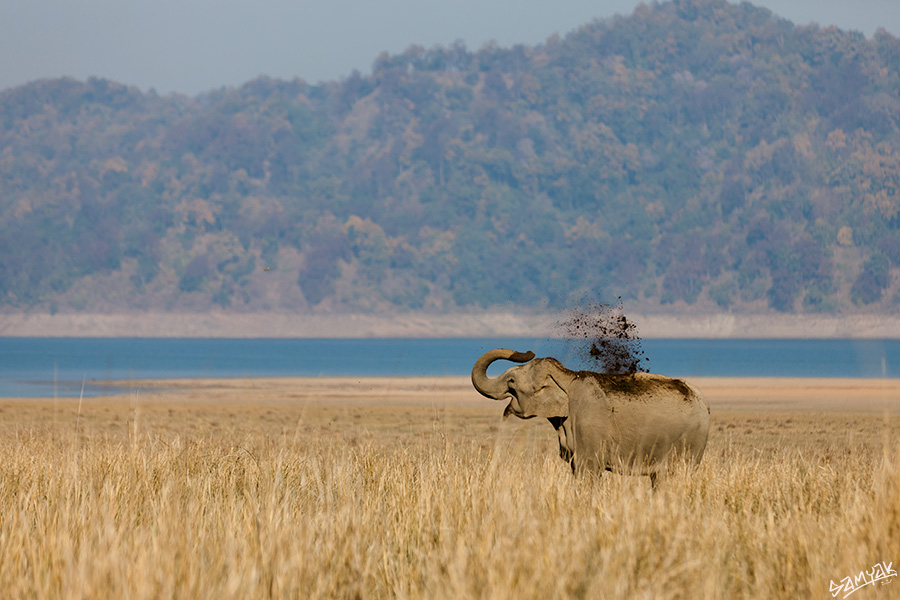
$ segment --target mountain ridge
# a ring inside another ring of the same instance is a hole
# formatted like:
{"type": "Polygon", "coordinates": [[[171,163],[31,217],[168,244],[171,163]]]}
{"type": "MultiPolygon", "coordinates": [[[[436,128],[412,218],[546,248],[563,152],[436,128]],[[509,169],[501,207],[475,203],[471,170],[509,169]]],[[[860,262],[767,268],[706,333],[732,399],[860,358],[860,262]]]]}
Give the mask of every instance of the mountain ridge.
{"type": "Polygon", "coordinates": [[[900,40],[882,31],[870,40],[853,32],[792,25],[764,9],[717,0],[682,0],[641,7],[632,15],[595,22],[538,46],[487,47],[471,53],[460,44],[379,56],[371,73],[319,85],[263,78],[193,98],[145,93],[106,80],[44,80],[0,93],[0,310],[57,313],[106,311],[368,313],[481,311],[511,305],[522,311],[558,310],[581,300],[620,296],[636,312],[895,314],[900,296],[900,40]]]}

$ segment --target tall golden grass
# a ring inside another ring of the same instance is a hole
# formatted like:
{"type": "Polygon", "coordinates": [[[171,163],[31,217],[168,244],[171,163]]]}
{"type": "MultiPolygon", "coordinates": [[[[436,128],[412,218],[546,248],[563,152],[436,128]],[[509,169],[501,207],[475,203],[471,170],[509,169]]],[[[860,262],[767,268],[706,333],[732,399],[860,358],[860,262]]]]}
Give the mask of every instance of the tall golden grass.
{"type": "MultiPolygon", "coordinates": [[[[26,598],[830,598],[829,584],[884,561],[900,563],[900,450],[891,439],[897,423],[887,423],[869,439],[855,439],[824,429],[829,444],[746,442],[746,415],[715,418],[707,455],[699,468],[676,467],[660,489],[652,493],[646,478],[607,475],[599,481],[577,479],[556,455],[550,426],[533,421],[498,427],[474,419],[476,432],[465,430],[465,408],[456,421],[438,406],[415,413],[392,433],[384,415],[371,423],[345,409],[346,427],[329,417],[310,424],[310,410],[298,421],[268,425],[244,412],[209,408],[204,427],[189,427],[192,406],[183,402],[152,409],[136,398],[99,402],[81,409],[19,404],[2,410],[0,436],[0,597],[26,598]],[[105,425],[90,417],[106,410],[121,411],[105,425]],[[166,413],[182,424],[160,425],[166,413]]],[[[900,598],[900,581],[861,589],[853,598],[900,598]]],[[[773,425],[757,414],[756,429],[773,425]]]]}

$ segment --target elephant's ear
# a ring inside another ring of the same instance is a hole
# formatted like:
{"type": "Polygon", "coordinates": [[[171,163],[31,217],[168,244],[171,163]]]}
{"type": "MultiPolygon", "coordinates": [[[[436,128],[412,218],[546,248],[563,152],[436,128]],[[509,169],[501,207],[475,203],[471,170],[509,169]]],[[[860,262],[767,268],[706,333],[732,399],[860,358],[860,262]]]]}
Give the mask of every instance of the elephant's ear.
{"type": "Polygon", "coordinates": [[[560,417],[564,418],[569,416],[569,400],[568,395],[553,376],[552,369],[545,369],[536,380],[538,387],[527,401],[528,406],[521,407],[529,414],[546,418],[560,417]]]}

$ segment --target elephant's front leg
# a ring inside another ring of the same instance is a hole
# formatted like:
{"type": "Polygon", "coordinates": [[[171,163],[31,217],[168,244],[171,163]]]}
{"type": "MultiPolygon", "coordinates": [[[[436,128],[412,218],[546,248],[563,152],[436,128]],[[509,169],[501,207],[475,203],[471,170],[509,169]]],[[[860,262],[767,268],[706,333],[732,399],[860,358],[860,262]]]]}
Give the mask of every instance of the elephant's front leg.
{"type": "Polygon", "coordinates": [[[549,417],[548,419],[557,431],[559,443],[559,448],[560,458],[565,461],[573,464],[573,471],[574,467],[573,459],[574,455],[574,449],[572,446],[572,440],[565,423],[567,417],[549,417]]]}

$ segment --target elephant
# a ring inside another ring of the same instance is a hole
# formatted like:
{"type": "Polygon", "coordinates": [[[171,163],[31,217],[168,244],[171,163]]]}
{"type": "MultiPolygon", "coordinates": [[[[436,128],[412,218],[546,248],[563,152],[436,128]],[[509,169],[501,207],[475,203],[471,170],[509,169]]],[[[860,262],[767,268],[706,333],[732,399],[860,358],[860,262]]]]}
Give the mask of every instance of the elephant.
{"type": "Polygon", "coordinates": [[[651,487],[656,488],[670,461],[684,460],[696,465],[701,461],[708,439],[710,416],[708,404],[696,388],[682,380],[659,375],[639,372],[621,375],[569,370],[553,357],[536,358],[533,352],[517,352],[507,349],[493,349],[484,354],[474,363],[471,382],[479,393],[494,400],[510,399],[503,418],[513,415],[522,419],[546,417],[555,428],[559,439],[560,457],[569,463],[576,474],[589,474],[599,477],[606,471],[650,477],[651,487]],[[498,360],[525,363],[508,369],[499,377],[489,377],[486,372],[489,365],[498,360]]]}

